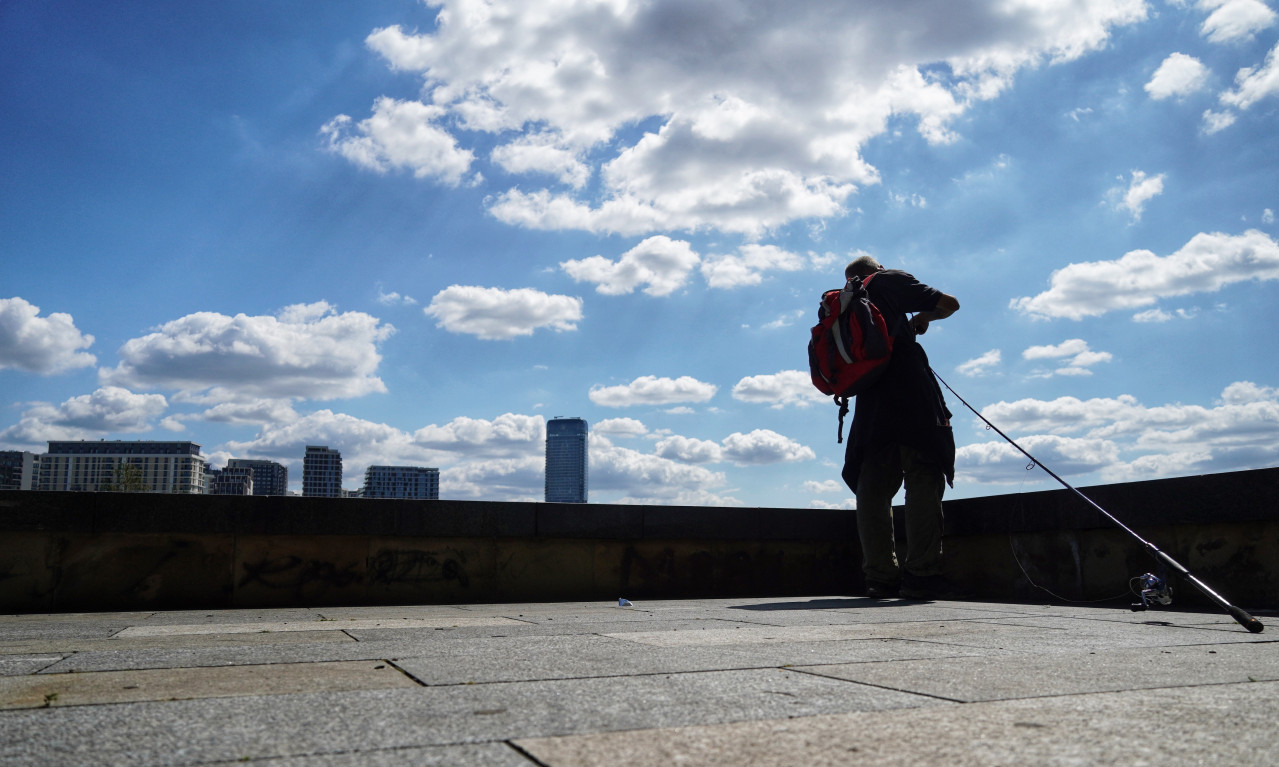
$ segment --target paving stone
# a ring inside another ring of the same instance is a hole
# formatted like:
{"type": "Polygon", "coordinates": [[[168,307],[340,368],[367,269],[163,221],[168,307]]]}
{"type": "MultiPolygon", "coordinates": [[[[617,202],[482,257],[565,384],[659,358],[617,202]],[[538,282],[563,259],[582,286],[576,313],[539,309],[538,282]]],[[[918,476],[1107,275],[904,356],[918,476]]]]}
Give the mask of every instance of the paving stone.
{"type": "Polygon", "coordinates": [[[1024,767],[1028,765],[1157,765],[1164,767],[1217,764],[1257,767],[1274,764],[1274,722],[1279,719],[1279,684],[1230,685],[938,707],[692,727],[593,734],[543,739],[519,739],[514,742],[547,767],[612,764],[645,767],[691,764],[730,767],[804,764],[813,767],[856,765],[904,767],[931,764],[953,767],[1024,767]]]}
{"type": "Polygon", "coordinates": [[[927,621],[887,624],[850,624],[807,626],[749,627],[731,629],[709,629],[697,631],[613,633],[608,636],[624,641],[667,647],[683,647],[717,645],[780,644],[858,639],[897,638],[947,638],[966,635],[1040,634],[1040,630],[1020,626],[958,620],[945,622],[927,621]]]}
{"type": "Polygon", "coordinates": [[[363,750],[490,742],[505,739],[780,718],[842,712],[951,704],[928,698],[789,671],[774,669],[502,684],[484,684],[336,693],[287,695],[72,707],[0,713],[0,764],[174,765],[363,750]]]}
{"type": "Polygon", "coordinates": [[[127,639],[138,637],[182,635],[306,631],[326,630],[337,631],[382,628],[432,628],[468,625],[493,626],[509,625],[516,622],[509,619],[500,617],[477,617],[462,615],[426,618],[361,619],[351,618],[344,620],[320,619],[305,621],[285,621],[238,623],[174,624],[132,626],[118,632],[117,637],[127,639]]]}
{"type": "Polygon", "coordinates": [[[930,659],[895,662],[805,667],[806,672],[965,702],[1015,698],[1026,698],[1152,688],[1279,680],[1279,642],[1151,649],[1123,649],[1086,653],[1061,653],[930,659]]]}
{"type": "Polygon", "coordinates": [[[648,630],[682,631],[718,628],[731,629],[759,624],[713,618],[702,619],[671,616],[673,617],[646,621],[614,621],[583,623],[531,622],[518,621],[512,624],[448,627],[439,627],[427,637],[421,629],[375,629],[347,630],[348,634],[360,641],[377,641],[427,639],[433,642],[467,642],[477,639],[530,636],[545,636],[595,634],[616,634],[648,630]]]}
{"type": "Polygon", "coordinates": [[[0,656],[0,676],[16,676],[36,673],[57,663],[63,659],[63,655],[44,655],[32,656],[15,655],[11,656],[0,656]]]}
{"type": "Polygon", "coordinates": [[[320,691],[343,691],[418,686],[390,663],[363,662],[290,664],[212,668],[161,669],[0,677],[0,709],[47,708],[108,703],[285,694],[320,691]]]}
{"type": "Polygon", "coordinates": [[[129,626],[129,624],[110,620],[101,622],[85,621],[61,621],[56,619],[47,622],[27,621],[0,621],[0,642],[16,642],[37,640],[93,638],[106,638],[129,626]]]}
{"type": "Polygon", "coordinates": [[[254,759],[203,763],[207,767],[243,767],[247,764],[262,764],[271,767],[455,767],[459,765],[473,765],[487,767],[535,767],[535,763],[506,743],[481,743],[443,746],[382,749],[279,758],[259,761],[254,759]]]}
{"type": "Polygon", "coordinates": [[[145,620],[131,621],[130,625],[183,625],[207,623],[227,623],[298,622],[317,621],[325,617],[318,609],[308,608],[271,608],[261,609],[177,610],[150,613],[145,620]]]}
{"type": "Polygon", "coordinates": [[[156,649],[177,649],[193,647],[276,645],[355,642],[354,638],[341,631],[299,631],[295,632],[276,632],[217,634],[184,634],[164,636],[121,637],[81,639],[77,638],[0,642],[0,654],[116,652],[156,649]]]}

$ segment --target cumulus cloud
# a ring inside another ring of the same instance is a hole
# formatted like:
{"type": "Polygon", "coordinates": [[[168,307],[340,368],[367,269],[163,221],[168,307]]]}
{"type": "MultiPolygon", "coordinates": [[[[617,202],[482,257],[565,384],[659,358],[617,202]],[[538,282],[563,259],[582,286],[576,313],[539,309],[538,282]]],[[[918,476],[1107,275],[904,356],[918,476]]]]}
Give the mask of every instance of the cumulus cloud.
{"type": "Polygon", "coordinates": [[[281,424],[296,421],[299,417],[290,399],[257,399],[238,402],[224,402],[206,410],[196,416],[201,420],[213,422],[237,424],[281,424]]]}
{"type": "Polygon", "coordinates": [[[547,133],[529,134],[497,148],[492,152],[492,160],[509,173],[516,174],[540,173],[556,177],[563,183],[578,189],[587,183],[592,173],[591,168],[576,157],[572,149],[562,145],[555,135],[547,133]]]}
{"type": "Polygon", "coordinates": [[[418,304],[416,300],[406,295],[402,295],[394,291],[386,293],[379,287],[378,291],[377,302],[385,306],[409,305],[410,306],[418,304]]]}
{"type": "Polygon", "coordinates": [[[662,457],[612,445],[605,437],[592,434],[590,444],[590,480],[592,491],[605,491],[622,493],[618,503],[709,506],[741,506],[741,501],[729,495],[722,495],[720,490],[728,484],[724,473],[662,457]]]}
{"type": "Polygon", "coordinates": [[[815,388],[808,372],[797,370],[785,370],[778,373],[744,377],[733,387],[732,394],[733,398],[742,401],[769,405],[774,408],[783,408],[789,405],[800,407],[807,407],[814,403],[829,402],[829,397],[824,395],[815,388]]]}
{"type": "Polygon", "coordinates": [[[324,125],[320,132],[328,139],[330,149],[358,165],[380,172],[396,169],[410,170],[419,178],[434,178],[452,186],[460,185],[474,158],[473,152],[459,147],[455,138],[441,123],[447,116],[447,110],[439,106],[382,97],[376,100],[372,116],[356,124],[348,115],[339,115],[324,125]]]}
{"type": "Polygon", "coordinates": [[[654,453],[660,457],[684,463],[697,464],[720,462],[723,458],[723,450],[719,444],[711,441],[695,439],[674,435],[657,442],[654,448],[654,453]]]}
{"type": "MultiPolygon", "coordinates": [[[[1245,381],[1226,386],[1218,402],[1210,407],[1177,403],[1148,407],[1130,395],[1082,400],[1070,396],[1048,401],[1030,399],[996,403],[981,409],[983,414],[1059,475],[1099,472],[1105,481],[1124,481],[1172,475],[1269,467],[1279,461],[1279,390],[1245,381]]],[[[957,467],[969,479],[981,482],[1022,482],[1025,458],[1002,443],[992,442],[961,447],[957,467]]]]}
{"type": "Polygon", "coordinates": [[[426,315],[437,319],[437,326],[453,333],[471,334],[486,340],[506,340],[521,336],[532,335],[537,328],[549,328],[557,332],[576,330],[576,322],[582,319],[582,302],[580,298],[545,293],[532,289],[508,289],[454,285],[438,293],[423,311],[426,315]]]}
{"type": "MultiPolygon", "coordinates": [[[[1024,449],[1060,476],[1068,476],[1085,474],[1114,466],[1119,458],[1119,450],[1114,443],[1106,440],[1062,437],[1050,435],[1036,435],[1017,440],[1024,449]]],[[[1024,482],[1029,460],[1007,442],[986,442],[962,446],[956,452],[956,473],[966,480],[991,484],[1010,484],[1024,482]]]]}
{"type": "Polygon", "coordinates": [[[1259,67],[1243,68],[1237,72],[1234,89],[1221,95],[1220,99],[1222,103],[1243,110],[1248,109],[1261,100],[1279,94],[1279,44],[1269,51],[1263,64],[1259,67]]]}
{"type": "Polygon", "coordinates": [[[1164,60],[1144,88],[1152,99],[1159,100],[1170,98],[1180,98],[1203,89],[1206,85],[1209,73],[1208,69],[1196,58],[1178,52],[1170,55],[1164,60]]]}
{"type": "Polygon", "coordinates": [[[121,361],[116,368],[99,371],[103,383],[139,388],[166,388],[192,393],[217,389],[220,396],[238,401],[282,398],[329,399],[358,396],[387,390],[376,372],[381,359],[377,346],[396,330],[371,315],[358,312],[337,313],[327,302],[289,306],[274,316],[225,315],[209,312],[191,314],[165,324],[146,336],[129,340],[119,350],[121,361]]]}
{"type": "Polygon", "coordinates": [[[24,412],[18,423],[0,432],[0,444],[44,449],[42,443],[52,440],[68,440],[89,439],[112,433],[144,432],[152,429],[152,422],[164,412],[168,405],[166,398],[159,394],[136,394],[121,387],[103,386],[91,394],[73,397],[58,405],[38,403],[24,412]]]}
{"type": "Polygon", "coordinates": [[[1228,43],[1246,41],[1252,39],[1256,33],[1269,27],[1275,22],[1276,14],[1265,3],[1258,0],[1201,0],[1199,6],[1204,9],[1211,9],[1211,13],[1201,26],[1201,34],[1210,41],[1216,43],[1228,43]]]}
{"type": "Polygon", "coordinates": [[[739,465],[758,465],[785,462],[791,462],[816,459],[816,454],[812,449],[778,433],[765,429],[757,429],[747,434],[739,433],[731,434],[722,441],[724,458],[739,465]]]}
{"type": "Polygon", "coordinates": [[[490,159],[508,173],[527,175],[534,184],[549,174],[559,189],[509,190],[491,200],[490,213],[501,220],[521,226],[632,234],[709,228],[755,235],[796,219],[839,215],[856,188],[878,182],[878,173],[860,155],[867,142],[904,122],[933,144],[956,140],[955,123],[974,102],[999,96],[1023,67],[1072,60],[1105,45],[1114,28],[1144,19],[1148,8],[1139,0],[1076,3],[1002,4],[929,0],[923,6],[870,2],[809,6],[780,3],[559,3],[551,14],[538,4],[498,0],[476,12],[460,0],[440,0],[435,21],[418,34],[397,26],[374,30],[365,42],[395,70],[417,74],[425,81],[421,102],[378,98],[371,117],[358,123],[342,114],[323,128],[333,150],[375,171],[400,168],[455,184],[477,163],[471,149],[498,141],[490,159]],[[653,130],[634,130],[649,119],[657,122],[653,130]],[[594,174],[601,180],[597,189],[583,182],[594,174]]]}
{"type": "Polygon", "coordinates": [[[806,267],[806,262],[801,256],[772,245],[747,244],[742,246],[737,254],[711,257],[701,263],[701,269],[708,285],[713,288],[732,288],[762,283],[764,272],[773,270],[784,271],[797,271],[806,267]]]}
{"type": "Polygon", "coordinates": [[[961,364],[955,369],[962,375],[973,377],[981,376],[1000,365],[1002,360],[1002,353],[998,348],[988,351],[977,357],[961,364]]]}
{"type": "Polygon", "coordinates": [[[592,386],[588,395],[591,401],[598,405],[606,407],[627,407],[637,405],[663,405],[688,402],[706,402],[714,396],[718,389],[715,385],[701,381],[689,376],[682,376],[676,379],[643,375],[628,384],[612,386],[592,386]]]}
{"type": "Polygon", "coordinates": [[[1164,174],[1149,176],[1140,170],[1133,170],[1127,189],[1116,189],[1111,191],[1111,196],[1116,199],[1116,209],[1129,211],[1134,221],[1140,219],[1146,203],[1151,199],[1163,193],[1164,174]]]}
{"type": "Polygon", "coordinates": [[[846,485],[840,481],[828,479],[821,481],[804,481],[803,486],[804,490],[811,493],[820,494],[844,494],[848,493],[848,489],[846,485]]]}
{"type": "Polygon", "coordinates": [[[595,424],[591,428],[592,433],[602,434],[620,438],[633,437],[640,437],[648,434],[648,429],[641,421],[631,418],[614,418],[602,420],[595,424]]]}
{"type": "Polygon", "coordinates": [[[607,295],[618,295],[631,293],[643,284],[646,295],[665,296],[683,287],[690,273],[700,262],[700,258],[687,242],[660,235],[647,238],[624,254],[615,262],[599,255],[584,259],[561,262],[560,267],[576,281],[597,283],[596,292],[607,295]]]}
{"type": "Polygon", "coordinates": [[[505,414],[492,420],[459,418],[442,425],[429,425],[412,432],[323,408],[288,422],[265,423],[255,439],[229,442],[220,449],[229,456],[268,458],[299,468],[306,444],[324,444],[342,452],[345,487],[352,489],[361,486],[364,468],[370,465],[414,465],[441,468],[441,497],[499,500],[541,500],[544,453],[544,420],[539,416],[505,414]]]}
{"type": "Polygon", "coordinates": [[[1161,298],[1216,291],[1228,285],[1249,280],[1269,281],[1279,279],[1279,244],[1259,230],[1249,230],[1241,235],[1199,233],[1173,255],[1161,257],[1147,250],[1131,251],[1117,260],[1071,264],[1052,273],[1050,289],[1033,297],[1015,298],[1010,303],[1011,308],[1036,317],[1080,319],[1116,311],[1149,307],[1161,298]]]}
{"type": "Polygon", "coordinates": [[[1058,360],[1059,364],[1054,373],[1058,375],[1076,376],[1092,374],[1089,368],[1099,363],[1111,361],[1113,357],[1110,353],[1091,350],[1087,342],[1081,339],[1070,339],[1056,345],[1032,346],[1023,351],[1023,358],[1029,360],[1058,360]]]}
{"type": "Polygon", "coordinates": [[[52,313],[45,317],[39,317],[40,308],[19,297],[0,299],[0,370],[8,368],[47,375],[95,365],[95,356],[81,350],[92,346],[95,337],[78,331],[70,314],[52,313]]]}

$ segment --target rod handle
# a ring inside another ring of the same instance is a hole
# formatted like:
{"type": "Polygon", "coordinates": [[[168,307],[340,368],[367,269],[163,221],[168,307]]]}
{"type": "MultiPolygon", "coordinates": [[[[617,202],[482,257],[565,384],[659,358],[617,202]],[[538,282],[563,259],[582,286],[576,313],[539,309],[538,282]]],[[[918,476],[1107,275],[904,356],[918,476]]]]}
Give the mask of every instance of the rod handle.
{"type": "Polygon", "coordinates": [[[1261,621],[1251,615],[1243,609],[1231,605],[1228,609],[1229,612],[1235,620],[1249,631],[1253,633],[1260,633],[1264,630],[1264,626],[1261,621]]]}

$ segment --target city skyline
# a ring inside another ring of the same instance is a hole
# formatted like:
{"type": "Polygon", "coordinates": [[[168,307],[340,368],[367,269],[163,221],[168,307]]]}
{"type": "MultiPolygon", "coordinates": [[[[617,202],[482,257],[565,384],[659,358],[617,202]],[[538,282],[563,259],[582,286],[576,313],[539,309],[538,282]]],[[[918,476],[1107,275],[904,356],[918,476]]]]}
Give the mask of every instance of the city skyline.
{"type": "MultiPolygon", "coordinates": [[[[840,285],[843,264],[865,252],[958,298],[963,308],[921,339],[934,367],[961,395],[1055,471],[1079,486],[1279,465],[1279,362],[1272,339],[1242,331],[1274,323],[1279,237],[1279,18],[1273,0],[880,4],[564,2],[550,15],[527,3],[382,0],[335,8],[232,0],[209,7],[145,1],[122,8],[56,0],[1,10],[0,161],[0,390],[0,449],[42,452],[48,440],[199,438],[215,468],[234,458],[280,461],[298,490],[306,444],[326,444],[343,453],[347,488],[371,465],[438,466],[441,498],[540,501],[547,421],[572,412],[590,421],[592,502],[847,508],[834,406],[809,385],[804,353],[821,291],[840,285]]],[[[959,450],[954,498],[1046,489],[1054,485],[949,396],[959,450]]]]}

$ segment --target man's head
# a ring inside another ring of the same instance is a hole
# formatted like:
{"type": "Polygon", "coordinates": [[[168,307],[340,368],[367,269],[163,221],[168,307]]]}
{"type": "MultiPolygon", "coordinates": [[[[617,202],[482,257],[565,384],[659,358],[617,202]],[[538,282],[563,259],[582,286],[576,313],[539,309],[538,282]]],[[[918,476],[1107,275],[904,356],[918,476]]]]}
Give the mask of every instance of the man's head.
{"type": "Polygon", "coordinates": [[[869,255],[862,255],[851,262],[846,266],[845,273],[846,279],[850,279],[854,277],[860,278],[864,278],[884,268],[875,258],[869,255]]]}

